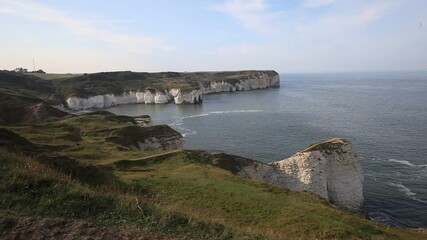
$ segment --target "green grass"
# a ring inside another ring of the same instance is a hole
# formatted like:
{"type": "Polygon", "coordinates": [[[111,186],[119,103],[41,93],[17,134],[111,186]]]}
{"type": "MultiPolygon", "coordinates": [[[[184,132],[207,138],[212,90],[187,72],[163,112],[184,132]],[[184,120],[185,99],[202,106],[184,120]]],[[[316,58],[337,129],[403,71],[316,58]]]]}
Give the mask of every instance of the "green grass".
{"type": "Polygon", "coordinates": [[[57,154],[62,154],[77,159],[83,163],[100,164],[117,160],[138,158],[159,153],[161,151],[132,151],[130,147],[125,144],[119,144],[105,140],[117,135],[117,132],[123,132],[127,133],[129,128],[138,130],[139,135],[133,138],[132,143],[138,139],[146,137],[150,137],[155,133],[161,132],[162,133],[169,131],[174,134],[176,133],[168,127],[162,126],[150,126],[142,128],[134,125],[133,118],[104,113],[98,114],[94,113],[85,115],[73,116],[56,121],[29,125],[25,124],[21,124],[9,126],[8,129],[21,135],[31,141],[41,146],[48,151],[57,154]]]}
{"type": "Polygon", "coordinates": [[[412,230],[389,228],[381,224],[354,215],[329,204],[324,200],[310,193],[293,191],[255,181],[246,180],[233,174],[235,165],[240,162],[241,158],[219,153],[210,153],[201,151],[147,152],[134,151],[104,140],[116,130],[130,125],[126,119],[105,113],[69,117],[58,121],[29,125],[14,125],[0,131],[0,139],[5,147],[15,144],[10,149],[19,153],[15,154],[0,149],[0,211],[8,214],[33,217],[59,217],[67,219],[80,219],[111,227],[146,231],[164,234],[183,235],[198,239],[399,239],[424,239],[426,235],[412,230]],[[20,156],[20,151],[34,157],[20,156]],[[135,196],[138,200],[142,211],[136,205],[135,196]]]}
{"type": "Polygon", "coordinates": [[[233,237],[245,239],[256,239],[250,235],[238,232],[219,224],[187,217],[181,214],[170,211],[164,211],[146,203],[140,194],[136,194],[142,190],[127,192],[110,185],[91,187],[73,178],[54,170],[27,157],[19,155],[0,149],[0,214],[29,217],[44,218],[63,218],[69,220],[85,220],[98,225],[124,230],[149,232],[175,236],[182,236],[194,239],[229,239],[233,237]],[[135,199],[139,199],[137,206],[135,199]]]}
{"type": "Polygon", "coordinates": [[[421,239],[423,235],[414,232],[387,227],[378,223],[356,216],[330,205],[325,201],[310,193],[285,190],[279,187],[261,183],[256,181],[249,181],[233,175],[229,172],[206,163],[205,159],[193,159],[197,155],[184,151],[171,156],[166,156],[150,160],[118,162],[115,164],[116,174],[123,181],[129,184],[136,184],[146,190],[152,202],[158,204],[162,209],[179,212],[188,216],[210,220],[247,233],[262,235],[275,239],[289,238],[294,239],[404,239],[409,236],[421,239]]]}

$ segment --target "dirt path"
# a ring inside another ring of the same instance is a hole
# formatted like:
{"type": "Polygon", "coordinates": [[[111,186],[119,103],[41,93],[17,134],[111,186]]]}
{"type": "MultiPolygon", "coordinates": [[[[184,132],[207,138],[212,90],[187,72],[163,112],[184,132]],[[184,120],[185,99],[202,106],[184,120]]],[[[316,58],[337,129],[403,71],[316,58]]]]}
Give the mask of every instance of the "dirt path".
{"type": "Polygon", "coordinates": [[[162,153],[152,155],[148,156],[141,157],[139,158],[125,159],[113,160],[105,162],[104,162],[98,165],[102,165],[106,166],[117,162],[124,161],[139,161],[149,159],[156,157],[165,156],[171,154],[177,153],[183,151],[183,149],[177,149],[179,150],[175,150],[162,153]]]}

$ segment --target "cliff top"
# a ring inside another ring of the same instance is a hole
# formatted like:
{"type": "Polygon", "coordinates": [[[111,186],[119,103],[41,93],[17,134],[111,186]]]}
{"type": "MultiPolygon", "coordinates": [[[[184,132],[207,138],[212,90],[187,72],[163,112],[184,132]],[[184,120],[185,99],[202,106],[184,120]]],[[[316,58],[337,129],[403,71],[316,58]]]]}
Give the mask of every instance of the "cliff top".
{"type": "Polygon", "coordinates": [[[317,142],[310,145],[305,149],[300,152],[318,151],[331,149],[335,149],[345,144],[349,144],[349,143],[346,139],[340,138],[333,138],[329,139],[317,142]]]}

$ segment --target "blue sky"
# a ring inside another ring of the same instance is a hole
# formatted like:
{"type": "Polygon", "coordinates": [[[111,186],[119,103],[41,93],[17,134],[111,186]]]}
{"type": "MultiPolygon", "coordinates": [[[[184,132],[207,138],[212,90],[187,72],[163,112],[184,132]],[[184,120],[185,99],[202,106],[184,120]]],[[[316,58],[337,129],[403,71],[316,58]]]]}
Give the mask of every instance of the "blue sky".
{"type": "Polygon", "coordinates": [[[214,70],[271,69],[281,72],[337,72],[360,71],[406,71],[427,70],[427,0],[191,0],[84,0],[65,1],[57,0],[0,0],[0,26],[2,30],[0,41],[0,69],[13,69],[20,66],[32,69],[33,58],[37,69],[41,68],[49,72],[90,72],[124,70],[141,71],[191,71],[214,70]]]}

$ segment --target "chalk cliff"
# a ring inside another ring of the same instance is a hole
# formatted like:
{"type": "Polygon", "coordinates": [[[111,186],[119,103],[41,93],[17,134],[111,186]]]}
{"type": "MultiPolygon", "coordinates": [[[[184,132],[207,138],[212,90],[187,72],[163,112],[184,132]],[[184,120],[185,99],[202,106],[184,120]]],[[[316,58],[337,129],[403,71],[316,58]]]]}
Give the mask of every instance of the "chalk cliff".
{"type": "Polygon", "coordinates": [[[335,138],[311,145],[306,149],[297,153],[289,158],[268,164],[262,163],[252,160],[239,160],[237,169],[234,174],[250,179],[253,179],[279,185],[292,190],[302,190],[312,192],[316,194],[330,202],[355,213],[361,209],[363,202],[363,173],[351,143],[344,139],[335,138]]]}
{"type": "Polygon", "coordinates": [[[289,158],[270,164],[285,173],[286,175],[290,176],[293,181],[288,183],[288,188],[292,189],[305,190],[315,193],[328,201],[351,211],[356,211],[360,209],[363,203],[363,172],[351,143],[344,139],[337,138],[318,143],[313,145],[302,151],[297,153],[289,158]]]}
{"type": "Polygon", "coordinates": [[[86,97],[81,97],[77,95],[70,96],[66,100],[66,108],[73,110],[81,110],[97,108],[105,108],[117,105],[142,103],[147,104],[163,104],[172,102],[176,104],[184,104],[189,103],[191,104],[203,102],[203,95],[206,94],[225,92],[246,91],[273,87],[277,87],[281,84],[279,76],[276,72],[268,71],[254,71],[249,75],[242,75],[241,78],[236,77],[232,78],[228,77],[220,81],[216,81],[220,76],[213,78],[209,75],[210,79],[201,79],[197,82],[195,79],[191,88],[170,88],[172,89],[157,87],[158,88],[149,87],[151,90],[145,89],[132,91],[128,91],[118,94],[111,94],[113,93],[95,95],[86,97]]]}

